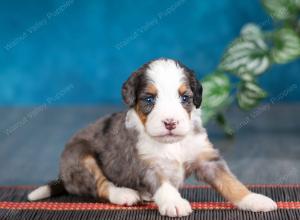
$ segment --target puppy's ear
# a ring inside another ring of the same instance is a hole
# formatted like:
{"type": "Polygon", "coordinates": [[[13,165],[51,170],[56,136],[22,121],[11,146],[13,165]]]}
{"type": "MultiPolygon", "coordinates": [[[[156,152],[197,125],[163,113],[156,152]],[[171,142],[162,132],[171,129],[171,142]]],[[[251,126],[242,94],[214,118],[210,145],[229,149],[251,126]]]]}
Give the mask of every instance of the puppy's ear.
{"type": "Polygon", "coordinates": [[[125,103],[126,104],[130,107],[133,107],[136,103],[136,94],[137,86],[138,76],[138,72],[134,72],[125,82],[122,87],[122,96],[125,103]]]}
{"type": "Polygon", "coordinates": [[[187,76],[189,81],[190,87],[193,93],[193,102],[197,109],[198,108],[199,108],[201,104],[202,100],[202,90],[203,92],[202,86],[199,81],[196,77],[194,72],[192,70],[188,69],[187,70],[187,76]]]}
{"type": "Polygon", "coordinates": [[[132,73],[132,74],[124,84],[123,83],[122,90],[122,96],[125,103],[126,104],[130,107],[133,107],[137,102],[137,96],[141,90],[145,87],[146,87],[147,82],[146,75],[146,71],[149,67],[149,63],[146,63],[136,71],[132,73]]]}

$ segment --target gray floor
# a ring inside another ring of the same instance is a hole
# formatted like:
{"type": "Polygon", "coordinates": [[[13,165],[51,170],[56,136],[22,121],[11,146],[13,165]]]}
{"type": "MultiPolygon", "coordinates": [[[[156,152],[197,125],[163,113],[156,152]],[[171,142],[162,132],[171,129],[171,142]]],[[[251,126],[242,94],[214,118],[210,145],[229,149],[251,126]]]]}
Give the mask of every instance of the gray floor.
{"type": "MultiPolygon", "coordinates": [[[[291,105],[277,105],[261,107],[250,113],[243,113],[235,109],[230,109],[227,114],[232,125],[236,132],[235,139],[226,139],[218,127],[212,123],[208,125],[209,135],[216,148],[220,150],[234,173],[245,183],[300,183],[300,103],[291,105]]],[[[43,183],[56,177],[58,169],[58,160],[65,143],[72,134],[97,118],[105,114],[122,109],[121,107],[45,107],[41,106],[33,108],[0,108],[1,121],[0,128],[0,185],[22,185],[43,183]]],[[[189,183],[194,183],[194,179],[190,179],[189,183]]]]}

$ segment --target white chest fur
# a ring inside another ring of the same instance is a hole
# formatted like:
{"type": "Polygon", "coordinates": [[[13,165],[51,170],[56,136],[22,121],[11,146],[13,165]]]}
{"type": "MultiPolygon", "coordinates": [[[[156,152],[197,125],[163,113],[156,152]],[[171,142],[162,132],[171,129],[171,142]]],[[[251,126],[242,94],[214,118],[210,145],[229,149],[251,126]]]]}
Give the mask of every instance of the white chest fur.
{"type": "Polygon", "coordinates": [[[193,130],[182,140],[180,142],[172,143],[161,143],[148,136],[144,131],[144,128],[134,110],[129,110],[127,114],[126,125],[127,128],[136,128],[139,132],[138,141],[136,147],[140,156],[142,160],[150,161],[157,169],[177,187],[183,182],[185,174],[184,169],[184,164],[187,162],[192,162],[195,158],[201,151],[206,145],[207,139],[207,135],[204,129],[202,133],[194,134],[193,130]]]}
{"type": "Polygon", "coordinates": [[[179,187],[183,182],[185,174],[184,169],[184,160],[182,151],[183,151],[182,147],[179,143],[171,144],[164,144],[158,143],[148,139],[147,137],[140,137],[137,146],[138,152],[142,160],[144,160],[151,164],[151,166],[159,172],[161,176],[170,181],[174,186],[179,187]]]}

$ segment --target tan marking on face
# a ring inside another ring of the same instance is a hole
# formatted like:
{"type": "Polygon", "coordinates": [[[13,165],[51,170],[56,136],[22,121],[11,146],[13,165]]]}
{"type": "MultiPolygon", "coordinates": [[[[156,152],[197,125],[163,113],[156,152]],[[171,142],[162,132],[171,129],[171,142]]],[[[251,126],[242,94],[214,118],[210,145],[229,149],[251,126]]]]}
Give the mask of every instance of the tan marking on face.
{"type": "Polygon", "coordinates": [[[179,94],[180,95],[184,95],[188,89],[185,83],[183,83],[179,88],[178,90],[179,94]]]}
{"type": "Polygon", "coordinates": [[[154,84],[149,84],[146,89],[146,93],[153,95],[153,96],[157,95],[157,89],[154,84]]]}
{"type": "Polygon", "coordinates": [[[135,110],[137,113],[143,125],[145,125],[145,124],[147,120],[147,115],[146,115],[141,111],[140,106],[140,101],[138,101],[136,107],[135,105],[135,110]]]}
{"type": "MultiPolygon", "coordinates": [[[[145,124],[147,120],[147,115],[145,114],[144,113],[141,109],[140,105],[141,103],[139,102],[141,102],[139,99],[135,107],[135,111],[136,111],[143,125],[145,125],[145,124]]],[[[156,96],[157,94],[157,89],[153,84],[149,84],[146,89],[146,93],[149,95],[151,95],[156,96]]]]}
{"type": "Polygon", "coordinates": [[[109,198],[109,194],[108,189],[110,183],[104,175],[102,171],[98,165],[94,157],[90,155],[86,155],[82,160],[82,162],[84,166],[88,171],[91,175],[93,175],[96,182],[96,187],[98,196],[101,198],[107,199],[109,198]]]}
{"type": "MultiPolygon", "coordinates": [[[[188,90],[188,86],[184,83],[182,84],[181,85],[178,90],[179,95],[181,96],[185,94],[188,90]]],[[[189,112],[187,111],[188,114],[190,119],[191,119],[191,112],[189,112]]]]}

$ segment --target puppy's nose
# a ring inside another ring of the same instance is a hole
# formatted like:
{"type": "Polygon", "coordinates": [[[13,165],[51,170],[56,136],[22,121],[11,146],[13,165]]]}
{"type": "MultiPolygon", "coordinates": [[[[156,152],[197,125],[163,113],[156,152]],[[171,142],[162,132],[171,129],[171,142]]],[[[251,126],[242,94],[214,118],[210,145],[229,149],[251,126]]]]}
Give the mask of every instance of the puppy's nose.
{"type": "Polygon", "coordinates": [[[167,119],[163,121],[164,124],[166,129],[172,131],[170,130],[174,130],[175,129],[177,124],[179,123],[177,122],[173,119],[167,119]]]}

